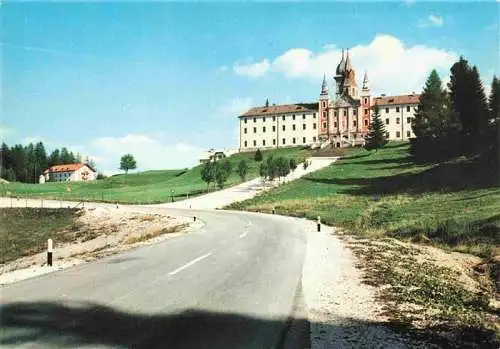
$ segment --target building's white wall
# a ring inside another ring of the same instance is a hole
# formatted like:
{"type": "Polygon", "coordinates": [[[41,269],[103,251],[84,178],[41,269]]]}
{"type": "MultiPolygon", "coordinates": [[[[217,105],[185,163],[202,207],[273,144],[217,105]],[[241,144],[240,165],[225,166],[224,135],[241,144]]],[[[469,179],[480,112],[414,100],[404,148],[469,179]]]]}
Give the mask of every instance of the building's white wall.
{"type": "Polygon", "coordinates": [[[319,126],[319,118],[317,112],[305,112],[307,113],[287,114],[280,114],[252,117],[244,117],[240,118],[240,151],[281,147],[308,145],[318,142],[319,126]]]}
{"type": "Polygon", "coordinates": [[[87,174],[86,181],[90,181],[96,179],[97,173],[92,170],[88,166],[84,165],[77,170],[72,173],[68,180],[71,181],[82,181],[84,180],[83,175],[86,171],[87,174]]]}
{"type": "Polygon", "coordinates": [[[416,136],[415,135],[411,126],[411,121],[414,117],[416,105],[412,104],[406,104],[402,105],[383,105],[379,106],[381,118],[386,130],[389,134],[388,140],[407,140],[416,136]]]}

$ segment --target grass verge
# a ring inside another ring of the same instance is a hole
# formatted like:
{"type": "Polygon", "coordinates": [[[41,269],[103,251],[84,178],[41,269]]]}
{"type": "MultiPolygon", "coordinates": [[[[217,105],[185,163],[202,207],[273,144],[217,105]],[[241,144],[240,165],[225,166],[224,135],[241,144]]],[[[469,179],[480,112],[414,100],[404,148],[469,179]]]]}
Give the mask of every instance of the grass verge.
{"type": "Polygon", "coordinates": [[[177,225],[168,227],[155,230],[155,231],[142,235],[130,237],[125,240],[124,243],[127,244],[132,244],[145,241],[165,234],[169,234],[179,232],[186,228],[188,224],[179,224],[177,225]]]}

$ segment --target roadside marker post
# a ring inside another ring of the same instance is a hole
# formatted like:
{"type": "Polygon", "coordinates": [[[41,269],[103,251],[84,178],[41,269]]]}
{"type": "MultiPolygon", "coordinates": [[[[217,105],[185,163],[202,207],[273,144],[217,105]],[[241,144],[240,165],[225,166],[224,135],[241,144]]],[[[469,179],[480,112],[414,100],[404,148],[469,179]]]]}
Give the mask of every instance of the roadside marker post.
{"type": "Polygon", "coordinates": [[[196,216],[194,216],[194,221],[196,221],[196,216]]]}
{"type": "Polygon", "coordinates": [[[47,264],[48,266],[52,266],[52,257],[53,243],[52,239],[48,239],[47,250],[47,264]]]}
{"type": "Polygon", "coordinates": [[[41,208],[43,208],[43,199],[41,199],[41,208]]]}
{"type": "Polygon", "coordinates": [[[317,231],[320,232],[321,230],[321,220],[319,215],[317,218],[317,231]]]}

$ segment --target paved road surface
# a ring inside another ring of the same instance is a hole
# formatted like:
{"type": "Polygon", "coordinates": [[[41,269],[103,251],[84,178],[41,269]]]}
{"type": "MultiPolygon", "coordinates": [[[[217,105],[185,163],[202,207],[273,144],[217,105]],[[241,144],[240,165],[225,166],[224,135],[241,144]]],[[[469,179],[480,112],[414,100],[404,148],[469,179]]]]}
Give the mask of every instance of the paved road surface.
{"type": "MultiPolygon", "coordinates": [[[[207,223],[200,231],[158,244],[148,246],[126,253],[2,287],[0,296],[2,301],[0,343],[1,348],[217,348],[274,348],[279,341],[300,289],[301,274],[305,251],[305,236],[284,217],[257,215],[243,213],[204,211],[195,214],[207,223]]],[[[181,212],[168,209],[171,214],[181,212]]]]}

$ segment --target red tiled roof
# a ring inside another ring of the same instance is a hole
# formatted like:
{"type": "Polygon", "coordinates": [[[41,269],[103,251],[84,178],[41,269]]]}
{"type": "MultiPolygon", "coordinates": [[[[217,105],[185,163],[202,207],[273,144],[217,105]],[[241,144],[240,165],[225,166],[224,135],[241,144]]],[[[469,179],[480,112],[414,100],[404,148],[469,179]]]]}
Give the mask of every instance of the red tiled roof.
{"type": "Polygon", "coordinates": [[[44,171],[44,173],[48,173],[48,172],[52,173],[63,172],[73,172],[85,165],[80,163],[79,163],[76,163],[72,164],[66,164],[56,165],[49,168],[44,171]]]}
{"type": "Polygon", "coordinates": [[[255,107],[250,109],[242,115],[243,117],[252,116],[266,115],[273,114],[292,113],[294,112],[299,113],[303,112],[316,111],[318,110],[318,103],[299,103],[295,104],[281,105],[276,105],[260,107],[255,107]]]}
{"type": "Polygon", "coordinates": [[[376,104],[380,106],[387,105],[392,105],[413,104],[417,104],[419,103],[420,95],[418,94],[413,94],[409,95],[387,96],[375,97],[374,100],[374,104],[376,104]]]}

